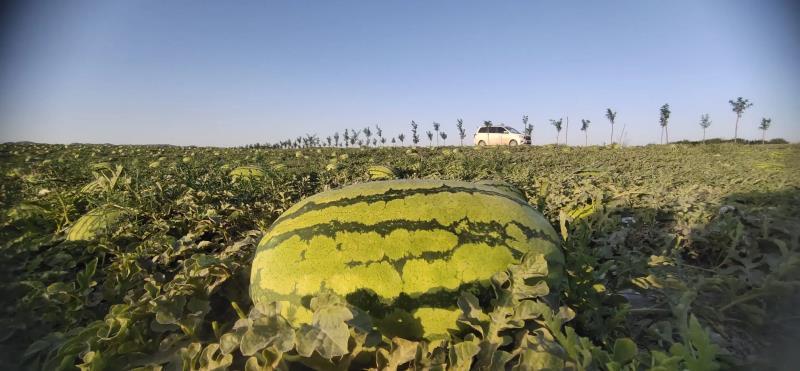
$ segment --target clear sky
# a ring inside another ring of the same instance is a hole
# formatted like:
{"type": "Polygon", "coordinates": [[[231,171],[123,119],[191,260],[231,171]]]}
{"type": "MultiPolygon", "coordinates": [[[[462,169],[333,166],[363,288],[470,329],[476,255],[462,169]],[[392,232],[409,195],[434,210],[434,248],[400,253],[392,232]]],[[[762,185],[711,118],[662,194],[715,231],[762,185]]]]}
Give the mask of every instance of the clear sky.
{"type": "Polygon", "coordinates": [[[433,121],[441,122],[449,143],[456,143],[456,118],[463,118],[470,133],[485,119],[522,128],[521,115],[528,114],[533,122],[535,143],[555,142],[555,132],[547,119],[569,116],[571,144],[584,143],[578,128],[580,119],[591,119],[589,143],[608,142],[610,126],[603,113],[608,106],[618,112],[616,133],[625,125],[628,144],[659,142],[659,106],[671,104],[670,139],[700,139],[699,115],[709,113],[713,122],[708,137],[732,137],[735,117],[727,101],[741,95],[755,103],[741,121],[740,137],[761,138],[757,127],[762,115],[774,119],[767,136],[800,140],[800,1],[672,1],[251,1],[43,1],[33,0],[7,6],[0,30],[0,141],[147,143],[230,146],[284,139],[312,132],[324,137],[342,129],[380,125],[387,135],[408,134],[411,119],[428,131],[433,121]]]}

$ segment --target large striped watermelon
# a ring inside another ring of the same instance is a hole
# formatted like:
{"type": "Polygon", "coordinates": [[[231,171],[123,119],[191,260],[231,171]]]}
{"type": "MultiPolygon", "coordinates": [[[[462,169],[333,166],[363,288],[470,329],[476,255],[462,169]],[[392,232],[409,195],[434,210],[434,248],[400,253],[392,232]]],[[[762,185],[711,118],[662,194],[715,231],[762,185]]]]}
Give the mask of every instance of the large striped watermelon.
{"type": "Polygon", "coordinates": [[[113,205],[109,205],[94,209],[81,217],[70,228],[66,239],[70,241],[89,240],[93,240],[101,234],[107,232],[116,225],[119,220],[124,216],[124,209],[113,205]]]}
{"type": "Polygon", "coordinates": [[[368,312],[385,334],[413,338],[435,338],[447,335],[449,329],[456,328],[456,300],[463,289],[480,295],[486,292],[491,276],[519,259],[525,252],[542,252],[548,261],[551,288],[562,279],[563,256],[557,244],[558,236],[549,223],[516,192],[489,185],[455,181],[423,180],[391,180],[359,184],[317,194],[294,205],[276,220],[258,246],[252,267],[250,293],[254,303],[278,301],[288,304],[287,317],[296,323],[309,322],[308,299],[322,290],[331,290],[344,297],[352,304],[368,312]]]}

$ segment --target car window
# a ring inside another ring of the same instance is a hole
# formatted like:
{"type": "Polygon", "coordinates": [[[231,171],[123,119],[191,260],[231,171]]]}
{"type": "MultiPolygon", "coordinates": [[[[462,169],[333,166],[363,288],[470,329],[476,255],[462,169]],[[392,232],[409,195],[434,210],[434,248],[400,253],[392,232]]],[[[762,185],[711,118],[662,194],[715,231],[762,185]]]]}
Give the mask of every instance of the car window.
{"type": "Polygon", "coordinates": [[[486,127],[481,127],[480,129],[479,127],[478,133],[486,133],[488,128],[486,127]]]}
{"type": "Polygon", "coordinates": [[[516,134],[520,134],[518,133],[520,132],[515,129],[510,127],[506,127],[506,129],[510,132],[516,134]]]}
{"type": "Polygon", "coordinates": [[[491,127],[489,132],[492,133],[497,133],[501,132],[498,130],[501,128],[495,127],[491,127]]]}

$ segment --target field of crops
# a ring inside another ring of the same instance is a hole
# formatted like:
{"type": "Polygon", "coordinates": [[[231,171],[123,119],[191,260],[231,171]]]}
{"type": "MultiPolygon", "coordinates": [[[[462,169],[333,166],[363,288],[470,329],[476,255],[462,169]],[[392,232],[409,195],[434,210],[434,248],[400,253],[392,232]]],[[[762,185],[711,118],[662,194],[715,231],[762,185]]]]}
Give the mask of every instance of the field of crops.
{"type": "Polygon", "coordinates": [[[374,368],[678,370],[751,369],[791,369],[799,357],[790,351],[800,342],[800,145],[687,144],[643,147],[383,148],[234,149],[148,146],[5,144],[0,145],[0,363],[11,369],[127,369],[242,370],[322,368],[374,368]],[[401,179],[503,180],[517,187],[561,235],[567,273],[555,300],[544,300],[543,271],[535,255],[507,268],[492,280],[494,299],[484,303],[465,295],[451,305],[464,311],[458,321],[461,330],[445,340],[401,339],[376,332],[367,315],[336,296],[324,294],[311,301],[314,323],[292,327],[273,305],[254,306],[248,294],[251,263],[261,236],[282,213],[299,201],[319,192],[370,180],[368,166],[390,165],[401,179]],[[89,214],[111,217],[94,232],[78,219],[89,214]]]}

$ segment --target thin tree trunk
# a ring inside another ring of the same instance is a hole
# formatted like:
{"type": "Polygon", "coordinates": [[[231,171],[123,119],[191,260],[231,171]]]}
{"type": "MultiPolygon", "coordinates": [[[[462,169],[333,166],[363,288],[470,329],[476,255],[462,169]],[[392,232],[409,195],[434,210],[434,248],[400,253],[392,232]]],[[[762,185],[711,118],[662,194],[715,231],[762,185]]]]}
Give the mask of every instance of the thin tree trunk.
{"type": "Polygon", "coordinates": [[[735,125],[735,130],[734,143],[737,143],[738,141],[738,125],[740,117],[739,113],[738,115],[737,113],[737,117],[735,125]]]}
{"type": "Polygon", "coordinates": [[[612,122],[611,127],[612,127],[611,130],[611,136],[610,141],[611,141],[610,145],[613,145],[614,141],[613,141],[614,125],[612,122]]]}
{"type": "Polygon", "coordinates": [[[763,130],[762,133],[762,145],[765,144],[765,138],[766,130],[763,130]]]}
{"type": "Polygon", "coordinates": [[[670,140],[669,142],[668,126],[665,126],[666,139],[666,143],[669,144],[670,140]]]}
{"type": "Polygon", "coordinates": [[[705,144],[706,138],[706,128],[703,128],[703,144],[705,144]]]}
{"type": "Polygon", "coordinates": [[[660,144],[663,144],[664,131],[664,127],[662,125],[662,129],[660,135],[661,133],[660,140],[660,144]]]}
{"type": "Polygon", "coordinates": [[[585,131],[585,146],[588,146],[588,133],[589,132],[585,131]]]}
{"type": "Polygon", "coordinates": [[[565,145],[568,145],[568,137],[569,119],[567,115],[566,120],[565,137],[565,145]]]}

